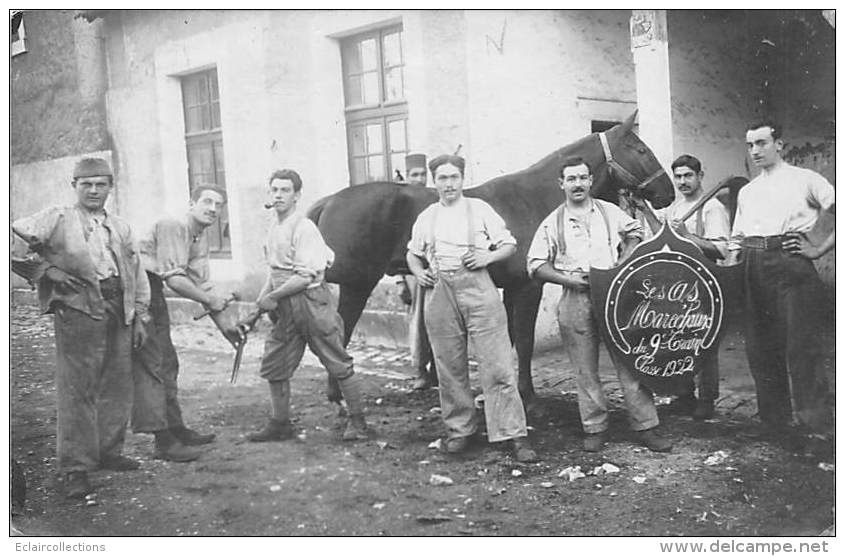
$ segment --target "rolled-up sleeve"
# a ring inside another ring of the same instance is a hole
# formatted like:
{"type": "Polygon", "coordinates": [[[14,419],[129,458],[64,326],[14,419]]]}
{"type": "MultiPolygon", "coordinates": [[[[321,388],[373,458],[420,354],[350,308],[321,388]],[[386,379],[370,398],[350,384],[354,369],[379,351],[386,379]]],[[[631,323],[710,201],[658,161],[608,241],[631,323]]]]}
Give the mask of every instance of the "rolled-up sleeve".
{"type": "Polygon", "coordinates": [[[185,225],[179,221],[166,219],[156,223],[153,233],[155,244],[153,253],[147,253],[155,263],[155,272],[164,280],[176,275],[186,276],[189,262],[189,249],[190,241],[185,225]]]}
{"type": "Polygon", "coordinates": [[[709,240],[718,251],[724,256],[727,254],[727,247],[730,234],[730,227],[729,216],[727,210],[721,202],[715,199],[705,205],[704,209],[704,239],[709,240]]]}
{"type": "MultiPolygon", "coordinates": [[[[151,291],[149,281],[147,275],[140,258],[136,256],[133,263],[135,276],[135,296],[134,305],[135,313],[141,321],[147,323],[150,319],[148,313],[149,306],[151,301],[151,291]]],[[[132,246],[132,237],[130,232],[128,243],[132,246]]]]}
{"type": "Polygon", "coordinates": [[[507,244],[517,244],[516,240],[508,229],[504,220],[489,204],[483,203],[484,208],[483,215],[483,223],[488,236],[492,244],[497,247],[507,244]]]}
{"type": "Polygon", "coordinates": [[[12,270],[32,283],[36,283],[51,264],[42,257],[41,252],[48,242],[63,211],[57,207],[51,207],[29,216],[14,221],[12,225],[13,231],[26,242],[29,254],[24,258],[12,261],[12,270]]]}
{"type": "Polygon", "coordinates": [[[821,175],[815,172],[810,172],[811,177],[810,184],[810,203],[825,211],[835,204],[835,190],[828,180],[821,175]]]}
{"type": "Polygon", "coordinates": [[[742,249],[742,241],[746,234],[745,225],[745,217],[742,208],[745,202],[743,193],[744,195],[746,188],[739,191],[737,199],[737,207],[735,215],[734,222],[727,248],[730,251],[737,251],[742,249]]]}
{"type": "Polygon", "coordinates": [[[556,218],[551,217],[556,215],[555,211],[550,216],[545,219],[540,225],[534,235],[526,255],[526,266],[529,276],[533,277],[536,272],[543,264],[554,260],[558,248],[557,241],[557,233],[556,218]]]}
{"type": "Polygon", "coordinates": [[[418,216],[412,227],[411,237],[407,245],[408,252],[421,258],[426,258],[427,241],[426,232],[430,226],[428,223],[431,212],[427,209],[418,216]]]}
{"type": "Polygon", "coordinates": [[[622,209],[612,204],[606,203],[605,205],[612,214],[613,220],[615,223],[615,228],[621,239],[642,239],[644,236],[644,230],[641,222],[625,213],[622,209]]]}
{"type": "Polygon", "coordinates": [[[297,227],[293,240],[294,249],[292,263],[294,273],[312,280],[322,275],[334,262],[334,253],[325,242],[317,227],[311,220],[303,219],[302,224],[297,227]]]}

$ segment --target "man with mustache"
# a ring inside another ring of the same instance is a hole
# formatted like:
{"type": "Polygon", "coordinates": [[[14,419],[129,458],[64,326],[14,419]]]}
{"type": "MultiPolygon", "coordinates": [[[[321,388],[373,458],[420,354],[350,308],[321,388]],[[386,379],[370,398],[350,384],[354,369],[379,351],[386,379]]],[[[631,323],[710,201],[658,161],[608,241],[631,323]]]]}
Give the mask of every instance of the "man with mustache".
{"type": "Polygon", "coordinates": [[[12,269],[38,286],[39,301],[44,312],[53,313],[57,356],[56,382],[57,404],[57,457],[59,469],[63,475],[65,495],[70,498],[81,498],[94,491],[88,479],[88,472],[99,468],[118,471],[137,470],[139,463],[121,455],[132,402],[131,350],[145,344],[150,294],[149,285],[135,249],[130,228],[126,222],[104,208],[113,186],[113,175],[108,163],[100,158],[83,158],[74,167],[72,185],[78,201],[71,207],[54,207],[15,221],[12,225],[14,232],[26,240],[34,254],[26,261],[13,261],[12,269]]]}
{"type": "Polygon", "coordinates": [[[447,437],[443,445],[447,453],[457,454],[465,451],[478,430],[474,400],[470,388],[467,343],[471,339],[475,349],[483,393],[488,441],[507,443],[518,461],[525,462],[536,461],[537,456],[528,443],[525,412],[517,387],[504,305],[487,269],[490,264],[515,254],[516,243],[501,217],[485,201],[462,197],[465,159],[452,155],[441,155],[432,160],[429,165],[440,200],[424,210],[414,223],[406,257],[409,268],[423,288],[427,288],[424,316],[438,375],[442,419],[447,429],[447,437]]]}
{"type": "MultiPolygon", "coordinates": [[[[404,275],[400,283],[402,287],[401,298],[409,307],[408,312],[408,319],[409,333],[408,340],[411,353],[412,363],[417,375],[412,387],[415,390],[423,390],[438,384],[431,348],[424,322],[423,313],[425,289],[419,286],[413,274],[404,275]]],[[[421,153],[410,153],[405,157],[407,180],[407,185],[427,187],[426,155],[421,153]]]]}
{"type": "Polygon", "coordinates": [[[199,433],[185,426],[178,398],[178,386],[179,360],[170,335],[170,320],[164,293],[164,284],[182,297],[198,302],[211,312],[211,318],[221,321],[221,313],[226,306],[226,300],[216,292],[209,279],[209,245],[206,231],[216,220],[226,201],[226,192],[212,184],[196,186],[192,192],[187,214],[181,218],[165,218],[157,221],[140,242],[141,257],[151,286],[151,340],[133,357],[133,374],[135,382],[135,397],[132,419],[133,432],[152,433],[155,438],[155,458],[178,462],[187,462],[197,459],[201,452],[195,446],[212,442],[216,435],[199,433]]]}
{"type": "Polygon", "coordinates": [[[288,169],[273,171],[268,181],[269,192],[276,218],[269,230],[264,248],[269,274],[256,302],[257,310],[243,322],[253,324],[261,312],[270,312],[274,325],[265,345],[259,373],[269,384],[272,415],[263,429],[246,436],[252,442],[285,441],[295,437],[295,431],[290,419],[290,380],[301,361],[307,344],[332,376],[337,380],[346,403],[349,417],[342,438],[346,441],[366,440],[372,435],[364,416],[363,382],[360,375],[354,373],[353,362],[343,344],[343,322],[335,308],[337,304],[324,279],[326,269],[334,262],[334,253],[326,244],[316,225],[296,209],[301,194],[302,180],[296,171],[288,169]]]}
{"type": "MultiPolygon", "coordinates": [[[[589,271],[590,267],[609,268],[623,262],[641,240],[643,233],[641,224],[627,215],[617,206],[591,197],[592,176],[590,166],[578,156],[562,162],[559,183],[566,197],[562,205],[540,224],[527,254],[527,270],[532,277],[563,286],[557,316],[561,337],[575,369],[579,408],[583,428],[585,433],[584,451],[599,452],[605,444],[608,425],[607,401],[602,390],[598,369],[599,332],[592,308],[589,290],[589,271]]],[[[657,435],[655,431],[659,421],[652,394],[610,350],[622,391],[631,428],[637,433],[638,440],[652,451],[667,452],[673,447],[668,440],[657,435]]]]}
{"type": "Polygon", "coordinates": [[[746,141],[748,152],[761,173],[741,190],[729,248],[733,256],[741,254],[744,267],[746,318],[745,334],[747,358],[756,387],[759,416],[766,428],[777,438],[787,431],[794,413],[801,428],[816,432],[827,432],[831,423],[831,414],[825,403],[827,384],[820,363],[819,329],[824,287],[812,262],[835,247],[835,229],[816,246],[805,235],[813,228],[823,211],[835,212],[835,194],[833,186],[818,173],[785,163],[781,154],[784,147],[780,125],[769,119],[747,126],[746,141]]]}
{"type": "MultiPolygon", "coordinates": [[[[677,158],[671,166],[676,187],[681,194],[670,206],[654,213],[644,207],[642,211],[653,232],[658,232],[660,225],[658,218],[669,222],[678,235],[695,243],[707,257],[716,262],[724,260],[727,253],[727,242],[730,235],[730,225],[728,213],[724,205],[716,198],[711,199],[691,217],[694,231],[690,232],[681,218],[697,203],[704,193],[702,182],[704,175],[700,161],[691,155],[685,154],[677,158]]],[[[719,393],[719,378],[718,355],[714,354],[703,366],[688,390],[677,397],[669,406],[670,412],[691,415],[698,421],[713,417],[715,401],[719,393]],[[699,396],[695,396],[696,382],[698,386],[699,396]]]]}

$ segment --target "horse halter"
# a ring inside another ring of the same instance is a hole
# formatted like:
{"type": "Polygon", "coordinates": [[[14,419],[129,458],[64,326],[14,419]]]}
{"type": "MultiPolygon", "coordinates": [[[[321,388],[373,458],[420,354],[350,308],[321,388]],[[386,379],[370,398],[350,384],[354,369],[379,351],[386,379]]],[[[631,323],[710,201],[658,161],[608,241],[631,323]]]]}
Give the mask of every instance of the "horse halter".
{"type": "Polygon", "coordinates": [[[599,137],[607,164],[608,164],[613,171],[619,174],[620,179],[629,187],[641,192],[652,182],[662,175],[666,173],[662,166],[643,181],[641,181],[614,159],[605,132],[600,132],[599,137]]]}

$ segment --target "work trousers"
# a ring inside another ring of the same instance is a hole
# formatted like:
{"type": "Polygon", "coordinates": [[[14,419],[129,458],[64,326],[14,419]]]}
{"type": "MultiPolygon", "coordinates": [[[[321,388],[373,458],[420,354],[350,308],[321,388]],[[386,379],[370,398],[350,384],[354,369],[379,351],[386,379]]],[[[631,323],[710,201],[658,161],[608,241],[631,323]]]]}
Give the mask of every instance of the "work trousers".
{"type": "Polygon", "coordinates": [[[419,376],[425,375],[429,364],[433,358],[431,347],[425,325],[424,312],[426,289],[420,286],[416,278],[412,275],[405,275],[405,282],[411,293],[411,305],[408,311],[408,328],[409,332],[408,339],[413,366],[419,376]]]}
{"type": "Polygon", "coordinates": [[[148,272],[151,291],[150,315],[152,320],[147,326],[149,337],[141,349],[134,352],[132,360],[134,387],[134,400],[132,414],[132,430],[137,433],[150,433],[166,429],[184,426],[181,409],[178,399],[178,384],[179,361],[171,339],[169,314],[163,290],[163,282],[159,276],[148,272]]]}
{"type": "Polygon", "coordinates": [[[713,353],[710,357],[704,358],[701,364],[700,370],[696,375],[694,381],[690,386],[689,394],[692,395],[696,387],[698,388],[698,399],[714,402],[719,398],[719,372],[718,353],[713,353]]]}
{"type": "Polygon", "coordinates": [[[746,352],[750,368],[756,387],[759,416],[763,422],[773,426],[785,426],[791,421],[793,408],[798,422],[811,428],[821,430],[828,426],[831,417],[825,406],[827,386],[820,360],[819,328],[823,286],[812,262],[804,257],[791,255],[779,249],[767,250],[744,248],[744,278],[746,309],[746,352]]]}
{"type": "MultiPolygon", "coordinates": [[[[608,412],[607,401],[603,391],[598,370],[599,352],[599,333],[596,321],[592,312],[589,292],[582,292],[564,287],[558,307],[558,321],[560,334],[575,371],[580,416],[584,432],[592,434],[606,431],[608,427],[608,412]]],[[[651,391],[639,381],[612,350],[608,350],[622,390],[630,427],[635,431],[643,431],[657,426],[659,422],[651,391]]]]}
{"type": "Polygon", "coordinates": [[[442,418],[447,429],[448,438],[466,437],[477,431],[475,407],[470,385],[468,362],[468,340],[472,342],[475,356],[478,360],[488,437],[490,443],[527,436],[526,419],[521,399],[517,387],[517,376],[506,326],[506,312],[497,290],[486,269],[474,271],[463,269],[451,272],[440,272],[435,286],[425,294],[424,316],[438,376],[442,418]]]}
{"type": "Polygon", "coordinates": [[[57,363],[56,381],[58,413],[57,424],[57,444],[58,466],[63,473],[96,469],[104,456],[116,456],[121,454],[132,405],[131,346],[132,341],[131,326],[125,325],[122,297],[119,293],[115,298],[105,300],[105,316],[98,320],[81,311],[65,307],[57,308],[54,317],[57,363]]]}
{"type": "Polygon", "coordinates": [[[352,358],[343,346],[343,322],[336,310],[333,297],[326,283],[321,283],[318,287],[310,288],[281,300],[274,312],[275,323],[270,335],[266,341],[259,375],[269,381],[280,381],[289,380],[301,362],[306,345],[315,354],[332,377],[340,381],[354,375],[352,358]]]}

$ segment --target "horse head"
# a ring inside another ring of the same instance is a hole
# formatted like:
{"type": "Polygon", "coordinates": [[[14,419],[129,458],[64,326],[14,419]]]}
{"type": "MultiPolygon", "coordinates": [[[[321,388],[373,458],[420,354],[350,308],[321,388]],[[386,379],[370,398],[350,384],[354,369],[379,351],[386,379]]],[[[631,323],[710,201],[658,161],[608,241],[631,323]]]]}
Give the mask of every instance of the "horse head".
{"type": "Polygon", "coordinates": [[[617,201],[618,189],[625,189],[648,200],[655,208],[662,208],[669,205],[674,200],[675,192],[672,180],[649,148],[632,130],[637,112],[635,111],[628,119],[605,132],[595,134],[600,142],[604,157],[604,163],[594,169],[594,177],[593,196],[613,202],[617,201]]]}

